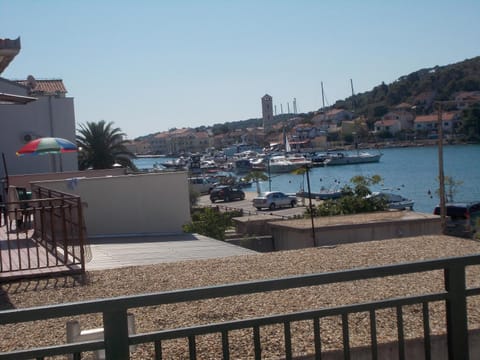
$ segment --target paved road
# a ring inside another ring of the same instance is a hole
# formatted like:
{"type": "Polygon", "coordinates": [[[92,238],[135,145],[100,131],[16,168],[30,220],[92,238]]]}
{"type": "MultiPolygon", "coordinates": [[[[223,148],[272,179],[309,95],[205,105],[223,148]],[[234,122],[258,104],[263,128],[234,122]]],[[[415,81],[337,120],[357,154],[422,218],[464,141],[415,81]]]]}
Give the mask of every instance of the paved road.
{"type": "MultiPolygon", "coordinates": [[[[297,198],[297,206],[293,208],[288,207],[272,210],[267,209],[263,210],[258,210],[252,206],[252,199],[256,196],[256,192],[245,192],[246,196],[245,200],[239,200],[227,202],[218,201],[212,204],[210,200],[208,195],[201,195],[198,201],[198,205],[205,206],[217,206],[225,208],[242,209],[244,212],[244,214],[272,214],[280,216],[291,217],[304,214],[306,209],[305,210],[305,205],[308,205],[308,199],[297,198]]],[[[312,200],[312,204],[318,204],[318,201],[312,200]]]]}

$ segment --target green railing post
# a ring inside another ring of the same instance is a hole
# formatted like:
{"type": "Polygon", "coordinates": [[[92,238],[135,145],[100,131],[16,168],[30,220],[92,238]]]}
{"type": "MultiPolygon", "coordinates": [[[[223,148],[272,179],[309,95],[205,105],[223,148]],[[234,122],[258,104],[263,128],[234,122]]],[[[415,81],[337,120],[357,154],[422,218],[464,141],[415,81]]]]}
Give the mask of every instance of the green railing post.
{"type": "Polygon", "coordinates": [[[126,309],[120,310],[105,311],[103,314],[104,330],[105,352],[107,360],[129,360],[129,350],[128,327],[127,314],[126,309]]]}
{"type": "Polygon", "coordinates": [[[448,355],[449,360],[469,360],[468,337],[468,328],[467,315],[466,294],[465,265],[449,265],[445,270],[445,289],[449,292],[446,302],[447,329],[448,355]]]}

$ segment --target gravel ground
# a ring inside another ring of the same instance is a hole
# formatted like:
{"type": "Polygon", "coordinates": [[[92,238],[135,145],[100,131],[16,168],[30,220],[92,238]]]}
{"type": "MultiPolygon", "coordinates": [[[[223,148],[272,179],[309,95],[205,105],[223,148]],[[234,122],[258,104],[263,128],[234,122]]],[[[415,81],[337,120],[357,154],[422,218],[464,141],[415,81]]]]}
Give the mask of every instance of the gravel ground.
{"type": "MultiPolygon", "coordinates": [[[[25,308],[43,305],[212,285],[330,271],[353,268],[480,253],[480,242],[444,236],[424,236],[420,237],[341,245],[336,247],[318,248],[206,260],[190,261],[89,272],[83,284],[70,277],[46,280],[18,282],[2,286],[3,307],[25,308]]],[[[138,309],[134,309],[137,332],[146,332],[159,329],[186,326],[324,307],[436,291],[443,288],[442,277],[438,272],[305,288],[216,300],[201,301],[138,309]]],[[[65,343],[65,318],[50,321],[1,326],[0,331],[0,349],[4,351],[29,347],[65,343]]],[[[263,356],[267,359],[278,358],[284,346],[282,326],[269,326],[261,330],[263,356]]],[[[296,356],[312,353],[313,345],[312,337],[313,331],[311,322],[292,323],[293,350],[296,356]]],[[[249,359],[253,353],[252,331],[234,331],[230,340],[231,359],[249,359]]],[[[321,319],[322,349],[333,349],[341,346],[341,323],[339,317],[321,319]]],[[[349,317],[351,345],[369,344],[369,317],[366,312],[349,317]]],[[[378,311],[377,326],[379,342],[394,341],[397,335],[393,311],[378,311]]],[[[217,336],[204,336],[197,340],[198,359],[221,358],[221,342],[217,336]],[[208,348],[209,354],[201,353],[208,348]]],[[[422,331],[420,306],[404,308],[405,336],[409,338],[418,336],[422,331]]],[[[188,359],[188,343],[184,340],[164,343],[163,354],[165,359],[188,359]]],[[[444,304],[430,304],[432,333],[439,334],[445,330],[444,304]]],[[[469,301],[469,327],[480,328],[480,299],[474,298],[469,301]]],[[[96,314],[79,318],[82,328],[101,327],[101,317],[96,314]]],[[[153,359],[153,345],[141,345],[133,354],[134,359],[153,359]]],[[[479,267],[468,268],[468,285],[478,285],[479,267]]]]}

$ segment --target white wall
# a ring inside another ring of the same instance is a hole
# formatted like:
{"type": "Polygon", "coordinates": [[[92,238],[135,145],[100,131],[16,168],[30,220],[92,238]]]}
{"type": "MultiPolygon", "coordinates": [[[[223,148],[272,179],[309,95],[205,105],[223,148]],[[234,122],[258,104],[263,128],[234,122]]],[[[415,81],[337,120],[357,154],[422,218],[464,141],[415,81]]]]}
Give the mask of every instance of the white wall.
{"type": "MultiPolygon", "coordinates": [[[[67,153],[60,155],[49,155],[16,157],[16,153],[25,143],[22,138],[24,134],[30,133],[40,137],[60,137],[75,142],[75,120],[73,102],[73,98],[50,96],[39,96],[37,100],[25,105],[0,104],[0,152],[5,154],[9,175],[51,172],[59,172],[61,168],[65,171],[74,171],[78,169],[77,153],[67,153]]],[[[0,78],[0,92],[6,92],[24,96],[28,95],[24,87],[0,78]]],[[[4,165],[0,159],[0,177],[5,177],[4,165]]]]}
{"type": "Polygon", "coordinates": [[[38,182],[42,186],[69,193],[79,195],[85,204],[83,208],[88,237],[142,234],[165,234],[182,233],[182,226],[190,220],[189,194],[186,172],[169,172],[167,173],[160,173],[92,178],[81,178],[52,181],[38,182]]]}

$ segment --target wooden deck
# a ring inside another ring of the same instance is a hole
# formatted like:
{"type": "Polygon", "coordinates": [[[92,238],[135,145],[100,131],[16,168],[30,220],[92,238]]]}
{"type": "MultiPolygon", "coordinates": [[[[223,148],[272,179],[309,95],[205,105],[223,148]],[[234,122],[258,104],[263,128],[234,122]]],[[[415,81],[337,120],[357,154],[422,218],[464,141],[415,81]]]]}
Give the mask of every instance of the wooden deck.
{"type": "Polygon", "coordinates": [[[64,261],[64,256],[54,249],[50,250],[40,244],[39,242],[32,238],[33,230],[29,229],[20,229],[17,231],[14,227],[7,235],[7,227],[3,222],[0,228],[0,282],[12,280],[19,278],[29,277],[44,276],[56,274],[69,273],[76,270],[77,266],[73,269],[68,260],[64,261]]]}

